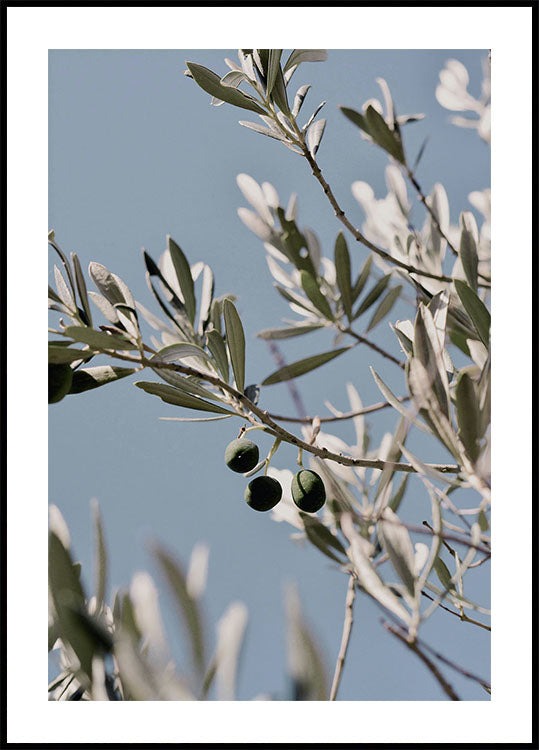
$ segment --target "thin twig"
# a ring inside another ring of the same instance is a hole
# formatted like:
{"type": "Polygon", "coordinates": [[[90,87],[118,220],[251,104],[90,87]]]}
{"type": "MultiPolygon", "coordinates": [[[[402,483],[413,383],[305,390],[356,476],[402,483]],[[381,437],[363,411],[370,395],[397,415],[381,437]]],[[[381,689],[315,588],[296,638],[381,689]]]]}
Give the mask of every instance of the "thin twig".
{"type": "Polygon", "coordinates": [[[339,326],[340,331],[349,335],[356,339],[359,342],[364,344],[381,355],[394,363],[404,370],[405,367],[404,363],[365,337],[357,333],[350,327],[339,326]]]}
{"type": "MultiPolygon", "coordinates": [[[[321,423],[325,423],[343,420],[347,420],[355,417],[365,415],[371,413],[390,407],[390,403],[386,401],[374,404],[363,408],[359,410],[345,413],[335,416],[321,417],[319,418],[321,423]]],[[[271,412],[269,414],[274,420],[297,423],[312,423],[313,417],[298,418],[282,415],[277,415],[271,412]]],[[[411,398],[408,396],[404,396],[397,399],[400,403],[408,401],[411,398]]]]}
{"type": "Polygon", "coordinates": [[[312,170],[313,174],[321,186],[335,212],[335,214],[341,223],[349,230],[356,240],[360,242],[380,257],[392,264],[404,269],[409,273],[413,273],[421,276],[435,279],[439,281],[451,282],[453,279],[451,277],[439,274],[435,274],[412,266],[392,256],[387,252],[378,247],[368,240],[348,219],[343,210],[338,203],[329,185],[323,176],[320,168],[306,146],[302,146],[304,156],[307,160],[312,170]]]}
{"type": "MultiPolygon", "coordinates": [[[[306,411],[301,395],[297,389],[293,377],[287,381],[287,383],[292,400],[301,419],[305,419],[306,411]]],[[[286,362],[278,346],[271,340],[267,340],[268,346],[277,364],[278,368],[282,368],[286,366],[286,362]]]]}
{"type": "Polygon", "coordinates": [[[413,652],[419,657],[431,672],[450,699],[454,701],[459,701],[460,699],[452,687],[443,676],[436,666],[421,650],[415,641],[411,642],[394,627],[387,622],[382,620],[383,626],[409,648],[413,652]]]}
{"type": "MultiPolygon", "coordinates": [[[[490,632],[491,632],[491,627],[479,621],[473,619],[462,613],[453,610],[440,603],[437,605],[442,609],[448,612],[457,617],[464,622],[476,625],[490,632]]],[[[435,601],[436,600],[424,591],[420,593],[431,601],[435,601]]]]}
{"type": "Polygon", "coordinates": [[[350,574],[345,605],[345,613],[341,643],[330,693],[329,700],[333,702],[336,698],[341,679],[344,663],[349,642],[353,623],[353,606],[355,598],[355,578],[350,574]]]}

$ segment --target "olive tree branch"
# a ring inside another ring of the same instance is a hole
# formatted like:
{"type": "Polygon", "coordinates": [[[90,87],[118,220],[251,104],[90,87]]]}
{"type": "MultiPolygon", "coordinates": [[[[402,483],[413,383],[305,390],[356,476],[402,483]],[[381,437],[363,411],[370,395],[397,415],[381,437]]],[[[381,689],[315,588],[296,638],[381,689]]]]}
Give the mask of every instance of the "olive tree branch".
{"type": "Polygon", "coordinates": [[[351,574],[349,580],[345,604],[345,613],[341,643],[337,660],[332,684],[330,692],[329,700],[333,702],[336,698],[342,675],[343,668],[352,628],[353,622],[353,606],[355,598],[355,577],[351,574]]]}
{"type": "MultiPolygon", "coordinates": [[[[352,411],[335,416],[318,417],[321,423],[325,423],[351,419],[352,418],[368,414],[387,408],[391,406],[390,402],[384,401],[368,406],[356,411],[352,411]]],[[[309,424],[313,422],[313,417],[306,416],[305,418],[300,418],[283,415],[277,415],[271,412],[268,415],[275,420],[279,421],[309,424]]],[[[408,401],[411,397],[407,396],[403,396],[396,399],[401,403],[408,401]]]]}
{"type": "Polygon", "coordinates": [[[380,347],[376,344],[365,337],[355,332],[350,326],[346,327],[344,325],[337,323],[336,326],[341,332],[349,335],[356,339],[360,343],[364,344],[384,357],[397,365],[404,370],[406,366],[402,362],[391,354],[380,347]]]}
{"type": "Polygon", "coordinates": [[[382,620],[383,627],[390,632],[419,657],[431,672],[449,698],[454,701],[459,701],[460,699],[452,687],[443,676],[437,667],[423,652],[417,644],[416,640],[410,641],[400,632],[393,626],[386,621],[382,620]]]}
{"type": "MultiPolygon", "coordinates": [[[[274,436],[303,449],[322,459],[331,460],[346,466],[357,466],[382,470],[387,469],[411,473],[417,473],[417,469],[410,464],[397,462],[390,462],[379,459],[373,459],[355,458],[334,453],[306,442],[284,429],[271,418],[268,412],[261,409],[242,393],[219,378],[210,374],[185,365],[163,362],[153,359],[151,361],[142,356],[138,358],[112,350],[102,350],[107,354],[118,359],[154,369],[167,369],[204,380],[221,389],[230,395],[245,408],[245,412],[237,409],[238,416],[248,420],[254,424],[258,424],[255,416],[267,427],[266,431],[274,436]]],[[[425,464],[431,468],[441,473],[458,474],[461,470],[460,466],[449,464],[425,464]]]]}

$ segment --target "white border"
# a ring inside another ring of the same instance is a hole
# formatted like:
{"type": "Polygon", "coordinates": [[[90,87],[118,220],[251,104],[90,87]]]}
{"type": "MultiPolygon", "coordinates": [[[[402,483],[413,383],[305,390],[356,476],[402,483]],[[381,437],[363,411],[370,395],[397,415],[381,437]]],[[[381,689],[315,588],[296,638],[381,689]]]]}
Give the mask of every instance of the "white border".
{"type": "Polygon", "coordinates": [[[530,524],[531,472],[531,330],[531,8],[455,7],[434,8],[122,8],[8,7],[8,362],[8,556],[8,741],[13,742],[376,742],[529,742],[531,729],[531,547],[530,524]],[[257,46],[393,49],[493,48],[493,138],[494,336],[493,462],[497,504],[493,517],[497,554],[493,563],[495,626],[493,634],[493,695],[491,703],[347,703],[323,704],[270,702],[169,704],[50,703],[45,700],[46,536],[46,420],[44,336],[31,334],[46,316],[41,310],[47,254],[39,252],[47,226],[47,53],[49,48],[226,48],[242,46],[247,40],[257,46]],[[36,599],[42,607],[43,618],[35,618],[36,599]]]}

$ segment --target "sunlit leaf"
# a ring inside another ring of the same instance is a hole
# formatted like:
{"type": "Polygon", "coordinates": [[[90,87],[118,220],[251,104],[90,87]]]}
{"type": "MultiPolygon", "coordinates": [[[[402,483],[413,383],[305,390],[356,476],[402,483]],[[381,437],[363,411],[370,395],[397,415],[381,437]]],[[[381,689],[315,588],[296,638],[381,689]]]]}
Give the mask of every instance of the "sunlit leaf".
{"type": "Polygon", "coordinates": [[[167,249],[169,252],[184,301],[186,311],[191,324],[194,323],[196,308],[196,301],[194,291],[194,284],[189,264],[184,254],[180,248],[171,237],[167,234],[167,249]]]}
{"type": "Polygon", "coordinates": [[[382,520],[378,522],[378,527],[382,544],[390,559],[395,571],[412,597],[415,595],[414,552],[409,534],[396,515],[390,508],[386,506],[382,515],[382,520]]]}
{"type": "Polygon", "coordinates": [[[70,326],[65,329],[64,334],[75,341],[87,344],[96,349],[123,350],[131,350],[137,348],[136,344],[129,341],[116,334],[111,334],[86,327],[70,326]]]}
{"type": "Polygon", "coordinates": [[[314,158],[319,148],[324,132],[326,124],[326,119],[323,118],[311,124],[307,132],[307,136],[306,140],[310,155],[314,158]]]}
{"type": "Polygon", "coordinates": [[[87,289],[79,259],[76,253],[71,253],[71,258],[73,266],[77,288],[81,302],[86,318],[86,323],[91,326],[92,322],[91,310],[89,305],[87,289]]]}
{"type": "Polygon", "coordinates": [[[205,91],[209,94],[228,103],[238,107],[256,112],[260,114],[264,114],[264,110],[250,97],[237,89],[221,85],[219,76],[204,66],[191,62],[187,62],[187,67],[196,83],[205,91]]]}
{"type": "Polygon", "coordinates": [[[309,62],[326,61],[328,54],[326,49],[294,49],[286,62],[283,70],[286,72],[293,67],[296,67],[303,62],[309,62]]]}
{"type": "Polygon", "coordinates": [[[476,292],[478,288],[478,258],[476,242],[472,229],[475,224],[475,220],[471,212],[462,212],[460,219],[461,230],[459,250],[459,254],[462,266],[469,286],[476,292]]]}

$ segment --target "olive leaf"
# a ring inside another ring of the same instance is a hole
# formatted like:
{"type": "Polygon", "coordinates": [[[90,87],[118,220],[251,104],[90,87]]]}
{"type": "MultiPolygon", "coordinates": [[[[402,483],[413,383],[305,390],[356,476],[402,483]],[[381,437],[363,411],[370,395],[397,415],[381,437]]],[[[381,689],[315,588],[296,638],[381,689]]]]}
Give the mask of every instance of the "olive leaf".
{"type": "Polygon", "coordinates": [[[350,256],[345,238],[342,232],[339,232],[335,244],[334,255],[337,284],[341,295],[344,311],[350,323],[352,319],[352,307],[351,268],[350,256]]]}
{"type": "Polygon", "coordinates": [[[311,356],[293,363],[286,365],[273,373],[264,380],[260,385],[270,385],[278,383],[294,378],[298,377],[319,367],[353,347],[349,346],[320,354],[311,356]]]}
{"type": "Polygon", "coordinates": [[[73,374],[72,384],[69,393],[72,394],[80,393],[100,387],[107,384],[118,380],[137,372],[137,368],[127,368],[108,365],[94,367],[77,369],[73,374]]]}
{"type": "Polygon", "coordinates": [[[245,336],[241,320],[233,303],[228,299],[223,300],[223,309],[228,347],[237,390],[243,392],[245,379],[245,336]]]}
{"type": "Polygon", "coordinates": [[[300,270],[301,280],[301,284],[305,294],[319,312],[326,318],[330,320],[334,320],[334,317],[327,299],[322,293],[318,282],[316,278],[306,270],[300,270]]]}
{"type": "Polygon", "coordinates": [[[257,333],[257,337],[267,340],[278,339],[284,339],[299,336],[323,328],[324,326],[320,324],[304,324],[306,325],[299,324],[299,325],[284,327],[286,328],[265,329],[257,333]]]}
{"type": "Polygon", "coordinates": [[[174,405],[195,410],[208,411],[223,414],[234,414],[234,412],[213,404],[184,392],[178,388],[151,382],[138,381],[133,384],[150,394],[159,396],[165,402],[174,405]]]}
{"type": "Polygon", "coordinates": [[[486,347],[489,348],[491,316],[487,308],[474,291],[463,281],[455,279],[454,282],[457,293],[476,330],[479,337],[486,347]]]}
{"type": "Polygon", "coordinates": [[[194,291],[194,284],[189,264],[183,252],[170,235],[167,235],[167,249],[170,255],[179,285],[184,301],[186,312],[191,324],[194,324],[196,309],[196,301],[194,291]]]}
{"type": "Polygon", "coordinates": [[[398,299],[403,285],[398,285],[387,292],[387,293],[383,298],[374,312],[372,317],[366,330],[367,332],[373,329],[391,310],[398,299]]]}
{"type": "Polygon", "coordinates": [[[253,98],[237,89],[222,84],[218,75],[209,69],[201,65],[191,62],[186,62],[188,69],[196,83],[205,91],[209,94],[223,101],[238,107],[256,112],[263,115],[265,112],[255,101],[253,98]]]}

